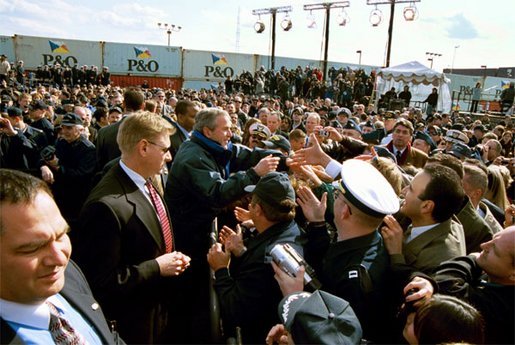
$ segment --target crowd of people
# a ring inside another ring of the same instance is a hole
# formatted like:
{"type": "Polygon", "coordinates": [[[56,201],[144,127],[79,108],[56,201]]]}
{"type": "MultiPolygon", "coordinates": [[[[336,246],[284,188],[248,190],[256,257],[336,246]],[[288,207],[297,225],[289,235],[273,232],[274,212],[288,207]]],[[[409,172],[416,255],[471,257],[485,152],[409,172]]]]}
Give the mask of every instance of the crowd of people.
{"type": "Polygon", "coordinates": [[[283,101],[295,97],[307,99],[328,98],[345,107],[351,107],[354,102],[368,104],[373,93],[375,77],[375,70],[369,75],[362,69],[341,68],[337,69],[333,66],[328,70],[328,80],[324,81],[322,69],[307,66],[303,69],[301,65],[289,70],[283,65],[279,71],[269,70],[262,66],[253,74],[248,71],[244,71],[233,79],[229,75],[224,82],[220,84],[218,90],[229,94],[241,92],[247,95],[258,95],[266,94],[280,97],[283,101]]]}
{"type": "Polygon", "coordinates": [[[52,85],[25,83],[23,88],[2,81],[0,119],[0,269],[0,313],[2,343],[72,343],[76,344],[127,343],[134,344],[238,342],[243,344],[344,343],[514,343],[515,291],[514,119],[509,116],[476,120],[458,112],[449,114],[406,107],[400,110],[376,109],[367,102],[373,77],[360,72],[330,71],[330,89],[321,88],[320,71],[308,69],[292,71],[245,73],[216,90],[125,88],[99,83],[52,85]],[[212,312],[213,301],[219,304],[219,320],[212,312]]]}
{"type": "Polygon", "coordinates": [[[60,89],[65,86],[72,87],[76,85],[101,85],[106,86],[111,84],[111,75],[108,67],[104,66],[100,69],[93,65],[89,66],[85,65],[81,66],[76,65],[70,66],[62,65],[57,62],[50,65],[46,64],[37,66],[36,70],[25,71],[24,61],[20,60],[15,63],[11,63],[7,60],[7,56],[3,54],[0,57],[0,83],[5,80],[6,86],[11,86],[23,91],[26,87],[31,88],[37,85],[53,86],[60,89]]]}

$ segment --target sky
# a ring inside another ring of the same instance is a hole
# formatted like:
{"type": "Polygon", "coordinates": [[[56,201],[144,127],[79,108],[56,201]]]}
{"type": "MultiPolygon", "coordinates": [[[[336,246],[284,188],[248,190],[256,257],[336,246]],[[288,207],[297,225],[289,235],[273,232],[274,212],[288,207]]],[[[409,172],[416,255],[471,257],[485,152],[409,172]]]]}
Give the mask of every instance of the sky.
{"type": "MultiPolygon", "coordinates": [[[[72,0],[0,0],[0,35],[25,35],[67,39],[167,45],[167,34],[158,28],[157,22],[181,25],[181,30],[172,34],[171,45],[187,49],[269,55],[271,51],[270,15],[261,16],[267,28],[259,35],[253,29],[257,18],[251,10],[282,6],[293,6],[289,16],[294,27],[286,33],[279,26],[285,15],[277,13],[276,55],[317,60],[323,59],[322,42],[325,12],[321,10],[311,12],[303,10],[303,6],[317,1],[281,0],[188,0],[127,0],[123,1],[101,0],[76,1],[72,0]],[[316,28],[307,28],[309,15],[316,20],[316,28]]],[[[485,65],[490,68],[515,66],[515,39],[512,15],[515,11],[515,0],[422,0],[416,3],[419,18],[409,23],[403,19],[403,9],[409,4],[399,3],[395,7],[390,66],[416,60],[430,67],[426,52],[441,54],[433,59],[433,68],[440,71],[445,68],[479,68],[485,65]]],[[[349,0],[350,6],[345,9],[350,19],[347,25],[340,27],[336,21],[341,9],[331,9],[329,52],[329,60],[357,64],[360,56],[355,51],[362,50],[361,63],[365,65],[383,66],[385,62],[390,5],[377,5],[383,16],[383,21],[375,28],[369,22],[370,12],[376,7],[368,5],[366,0],[349,0]]]]}

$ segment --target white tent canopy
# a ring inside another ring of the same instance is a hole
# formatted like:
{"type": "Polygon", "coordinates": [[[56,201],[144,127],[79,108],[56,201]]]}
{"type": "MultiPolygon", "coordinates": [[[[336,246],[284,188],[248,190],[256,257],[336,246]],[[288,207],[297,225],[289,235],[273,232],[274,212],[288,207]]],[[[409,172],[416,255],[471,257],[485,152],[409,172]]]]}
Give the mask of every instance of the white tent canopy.
{"type": "Polygon", "coordinates": [[[437,111],[450,112],[451,108],[451,98],[448,84],[451,82],[444,74],[431,69],[416,61],[413,61],[396,66],[382,69],[378,72],[376,102],[382,94],[394,87],[398,93],[402,90],[405,85],[408,85],[412,94],[411,102],[423,102],[431,92],[433,87],[437,87],[439,96],[437,107],[437,111]]]}

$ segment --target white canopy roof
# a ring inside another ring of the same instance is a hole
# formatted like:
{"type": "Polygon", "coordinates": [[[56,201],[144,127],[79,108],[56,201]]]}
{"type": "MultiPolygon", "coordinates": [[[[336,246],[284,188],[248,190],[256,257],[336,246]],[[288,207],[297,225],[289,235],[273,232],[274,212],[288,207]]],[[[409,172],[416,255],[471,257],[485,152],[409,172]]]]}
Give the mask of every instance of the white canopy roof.
{"type": "Polygon", "coordinates": [[[419,84],[439,86],[442,83],[446,83],[450,82],[443,73],[441,73],[429,68],[416,61],[405,63],[397,66],[381,69],[378,74],[382,78],[387,80],[392,79],[397,82],[402,82],[406,83],[419,84]]]}
{"type": "Polygon", "coordinates": [[[378,100],[380,95],[394,87],[401,92],[403,85],[409,85],[413,96],[412,102],[416,101],[421,102],[430,94],[433,87],[437,87],[439,96],[437,110],[447,112],[451,111],[451,98],[448,84],[450,81],[444,74],[429,68],[416,61],[413,61],[396,66],[380,69],[378,73],[378,91],[376,100],[378,100]]]}

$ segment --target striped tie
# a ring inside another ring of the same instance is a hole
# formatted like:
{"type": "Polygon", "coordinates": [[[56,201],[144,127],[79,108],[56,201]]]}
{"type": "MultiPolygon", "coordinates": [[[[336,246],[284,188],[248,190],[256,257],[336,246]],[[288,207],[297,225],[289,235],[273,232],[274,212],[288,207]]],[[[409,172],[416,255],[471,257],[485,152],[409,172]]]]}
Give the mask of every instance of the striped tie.
{"type": "Polygon", "coordinates": [[[47,301],[46,303],[49,308],[50,314],[50,319],[49,330],[54,341],[56,345],[81,345],[87,343],[83,337],[78,333],[74,329],[65,318],[60,315],[56,307],[51,303],[47,301]]]}
{"type": "Polygon", "coordinates": [[[159,194],[154,186],[149,179],[145,184],[149,191],[150,197],[157,213],[160,223],[165,244],[166,253],[171,253],[173,248],[172,231],[171,224],[169,220],[163,203],[159,194]]]}

